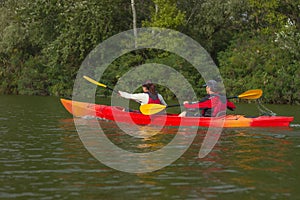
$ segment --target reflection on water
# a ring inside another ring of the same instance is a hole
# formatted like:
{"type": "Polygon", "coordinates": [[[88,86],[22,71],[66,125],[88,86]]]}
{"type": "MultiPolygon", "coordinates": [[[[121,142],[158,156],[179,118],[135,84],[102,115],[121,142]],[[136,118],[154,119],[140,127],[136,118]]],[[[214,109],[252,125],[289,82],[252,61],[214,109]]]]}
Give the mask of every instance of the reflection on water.
{"type": "Polygon", "coordinates": [[[84,121],[81,119],[75,119],[77,131],[83,144],[92,155],[106,165],[120,171],[135,173],[144,173],[158,170],[169,165],[180,157],[186,150],[189,147],[197,133],[197,129],[189,129],[187,132],[184,128],[178,127],[177,128],[176,134],[167,134],[169,129],[146,126],[137,126],[131,130],[129,126],[125,129],[124,128],[120,129],[120,124],[116,125],[112,121],[107,129],[107,122],[101,123],[104,127],[99,127],[99,121],[95,120],[84,121]],[[141,134],[145,134],[147,131],[151,137],[141,137],[141,134]],[[133,138],[131,131],[136,131],[133,138]],[[130,130],[129,134],[127,134],[126,130],[130,130]],[[143,147],[151,147],[151,149],[147,148],[140,148],[143,147]]]}
{"type": "MultiPolygon", "coordinates": [[[[200,128],[190,148],[177,160],[163,169],[149,173],[136,174],[121,172],[110,168],[95,159],[84,146],[76,130],[72,117],[62,108],[57,99],[53,98],[17,97],[0,97],[0,146],[1,150],[0,165],[0,199],[297,199],[300,195],[299,189],[300,185],[300,129],[296,127],[288,129],[262,129],[228,129],[224,130],[218,142],[211,152],[203,159],[198,158],[198,154],[207,129],[200,128]]],[[[158,151],[172,140],[178,131],[177,127],[167,128],[157,128],[142,126],[134,130],[136,134],[142,137],[135,137],[120,129],[115,123],[92,119],[82,119],[82,126],[93,125],[96,121],[105,132],[108,139],[121,148],[138,153],[158,151]]],[[[179,131],[189,137],[190,129],[186,128],[179,131]]],[[[177,149],[183,148],[178,144],[177,149]]]]}
{"type": "MultiPolygon", "coordinates": [[[[266,197],[272,193],[273,196],[280,198],[293,194],[296,190],[294,185],[283,191],[280,184],[273,184],[279,181],[283,180],[289,176],[287,169],[297,165],[291,158],[291,148],[294,142],[290,140],[289,136],[281,132],[282,130],[267,129],[251,130],[242,130],[228,129],[223,132],[222,139],[208,156],[203,159],[197,158],[197,154],[204,138],[206,130],[198,130],[198,135],[190,149],[179,160],[162,170],[150,173],[133,175],[128,176],[138,177],[141,184],[146,185],[148,189],[151,189],[151,193],[163,198],[172,195],[175,199],[182,195],[191,198],[203,198],[220,197],[224,194],[233,194],[238,198],[250,192],[258,198],[262,195],[266,197]],[[166,188],[173,190],[174,194],[170,194],[170,191],[165,192],[166,188]],[[192,189],[195,193],[189,193],[192,189]]],[[[177,128],[166,128],[158,130],[153,127],[141,127],[141,131],[160,131],[160,134],[156,134],[152,137],[143,139],[139,138],[139,142],[133,142],[128,140],[129,136],[122,132],[117,133],[118,127],[112,122],[100,122],[103,129],[111,130],[114,134],[108,136],[115,144],[129,149],[134,147],[139,149],[150,150],[155,150],[167,144],[174,136],[177,131],[177,128]]],[[[288,184],[292,184],[296,179],[291,178],[288,184]]],[[[141,188],[135,188],[137,193],[141,188]]]]}

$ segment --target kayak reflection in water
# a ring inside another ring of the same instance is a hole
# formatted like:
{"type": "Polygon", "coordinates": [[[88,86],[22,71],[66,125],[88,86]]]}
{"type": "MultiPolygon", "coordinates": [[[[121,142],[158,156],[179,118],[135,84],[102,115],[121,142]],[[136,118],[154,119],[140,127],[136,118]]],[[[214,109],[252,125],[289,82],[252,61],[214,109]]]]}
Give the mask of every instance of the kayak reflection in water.
{"type": "Polygon", "coordinates": [[[198,117],[202,116],[207,117],[216,117],[224,115],[224,110],[227,108],[233,111],[236,107],[233,103],[227,100],[225,96],[218,93],[218,83],[214,80],[210,80],[204,85],[202,86],[206,87],[206,89],[207,95],[199,101],[197,102],[191,102],[185,101],[183,102],[184,106],[187,110],[178,115],[181,117],[198,117]],[[198,112],[200,108],[201,112],[198,112]]]}
{"type": "Polygon", "coordinates": [[[167,106],[166,102],[165,101],[161,95],[156,91],[155,86],[150,80],[148,80],[142,85],[143,93],[141,93],[131,94],[126,92],[120,91],[118,91],[121,97],[128,99],[134,100],[140,103],[142,104],[140,105],[149,104],[161,104],[167,106]]]}

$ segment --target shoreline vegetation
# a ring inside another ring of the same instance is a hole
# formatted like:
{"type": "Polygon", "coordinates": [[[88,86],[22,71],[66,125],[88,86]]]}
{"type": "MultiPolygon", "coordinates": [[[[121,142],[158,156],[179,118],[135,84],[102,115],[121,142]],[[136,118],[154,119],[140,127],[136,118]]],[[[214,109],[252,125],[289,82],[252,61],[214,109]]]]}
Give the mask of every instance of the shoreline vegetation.
{"type": "MultiPolygon", "coordinates": [[[[274,104],[300,104],[300,3],[293,0],[278,1],[274,0],[265,1],[249,0],[236,1],[232,0],[201,0],[197,1],[191,0],[91,0],[87,1],[79,0],[68,1],[54,0],[50,1],[36,0],[1,0],[0,8],[0,94],[32,95],[49,96],[71,96],[78,69],[85,58],[96,46],[111,36],[133,28],[133,25],[140,27],[162,27],[176,30],[199,42],[210,55],[218,67],[228,96],[239,94],[250,89],[260,89],[264,91],[263,102],[274,104]]],[[[117,83],[119,78],[133,67],[148,63],[158,63],[170,66],[185,76],[199,96],[204,95],[204,90],[198,86],[204,83],[201,75],[186,61],[178,56],[168,52],[146,49],[128,53],[115,60],[101,79],[108,85],[113,86],[117,83]]],[[[159,87],[159,91],[167,99],[175,99],[174,93],[164,87],[159,87]]],[[[110,96],[110,92],[99,88],[96,95],[110,96]]]]}

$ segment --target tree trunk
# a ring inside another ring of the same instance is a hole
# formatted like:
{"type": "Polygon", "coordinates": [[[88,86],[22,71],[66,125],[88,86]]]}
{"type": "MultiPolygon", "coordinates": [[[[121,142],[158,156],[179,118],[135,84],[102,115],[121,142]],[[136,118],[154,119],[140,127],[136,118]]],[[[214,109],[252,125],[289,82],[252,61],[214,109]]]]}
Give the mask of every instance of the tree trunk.
{"type": "Polygon", "coordinates": [[[135,48],[137,48],[137,34],[136,19],[136,15],[135,4],[134,0],[131,0],[132,11],[133,17],[133,29],[135,41],[135,48]]]}

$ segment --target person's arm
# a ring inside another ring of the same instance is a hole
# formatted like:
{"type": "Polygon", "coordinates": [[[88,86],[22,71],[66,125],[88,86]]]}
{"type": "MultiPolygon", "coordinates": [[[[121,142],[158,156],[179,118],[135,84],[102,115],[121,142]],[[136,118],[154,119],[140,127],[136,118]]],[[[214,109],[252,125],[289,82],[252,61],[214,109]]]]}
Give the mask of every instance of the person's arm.
{"type": "Polygon", "coordinates": [[[158,96],[158,97],[160,101],[163,105],[167,106],[167,104],[163,98],[159,93],[158,96]]]}
{"type": "Polygon", "coordinates": [[[119,91],[120,96],[124,98],[134,100],[140,102],[142,104],[147,104],[149,99],[149,98],[148,94],[142,93],[133,94],[125,92],[119,91]]]}
{"type": "Polygon", "coordinates": [[[201,109],[205,109],[212,108],[212,104],[210,99],[209,99],[205,101],[201,101],[196,103],[184,103],[184,107],[188,109],[196,109],[194,108],[201,109]]]}
{"type": "Polygon", "coordinates": [[[211,108],[212,106],[210,98],[210,96],[208,95],[204,97],[199,101],[197,102],[189,102],[187,101],[183,102],[185,108],[190,109],[204,109],[211,108]]]}

